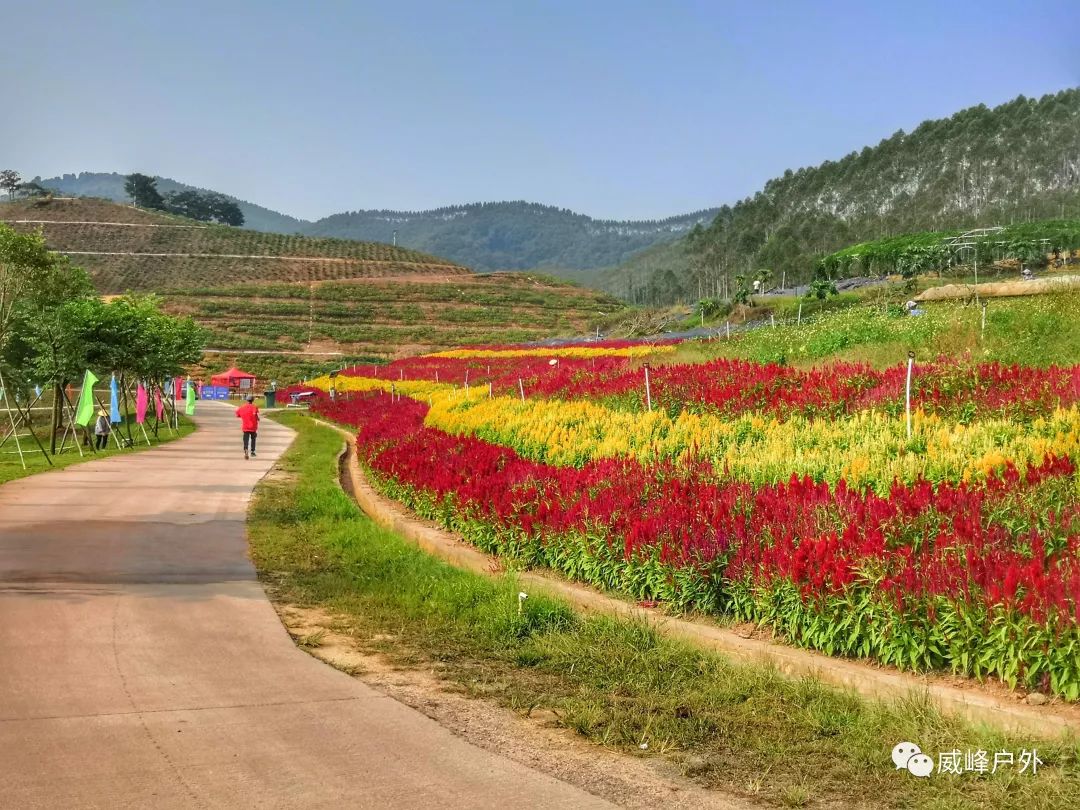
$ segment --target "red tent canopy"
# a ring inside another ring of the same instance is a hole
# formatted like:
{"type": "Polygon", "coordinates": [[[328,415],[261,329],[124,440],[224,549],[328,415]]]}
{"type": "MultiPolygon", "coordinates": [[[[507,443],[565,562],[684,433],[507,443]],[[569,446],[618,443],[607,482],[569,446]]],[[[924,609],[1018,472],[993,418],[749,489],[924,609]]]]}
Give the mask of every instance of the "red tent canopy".
{"type": "Polygon", "coordinates": [[[236,387],[241,385],[241,380],[249,380],[252,382],[243,387],[248,387],[253,386],[256,377],[235,367],[231,367],[228,371],[215,375],[211,379],[211,385],[216,386],[223,386],[236,387]]]}

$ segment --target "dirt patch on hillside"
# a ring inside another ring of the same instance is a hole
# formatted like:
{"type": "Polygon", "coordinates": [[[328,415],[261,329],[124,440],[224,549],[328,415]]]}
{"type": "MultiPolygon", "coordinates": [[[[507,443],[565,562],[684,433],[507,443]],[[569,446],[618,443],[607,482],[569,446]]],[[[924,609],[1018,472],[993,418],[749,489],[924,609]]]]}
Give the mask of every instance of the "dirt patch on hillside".
{"type": "MultiPolygon", "coordinates": [[[[446,266],[445,273],[441,268],[438,273],[432,274],[400,275],[390,275],[371,280],[366,283],[383,283],[387,284],[396,283],[433,284],[462,283],[471,283],[477,278],[474,274],[465,268],[446,266]]],[[[365,283],[363,279],[359,283],[365,283]]]]}
{"type": "Polygon", "coordinates": [[[0,203],[0,219],[7,221],[23,219],[68,222],[98,221],[102,222],[161,225],[179,222],[171,217],[162,213],[153,213],[127,205],[118,204],[110,201],[82,198],[45,197],[0,203]]]}
{"type": "Polygon", "coordinates": [[[341,345],[334,341],[326,340],[312,340],[304,346],[304,353],[332,354],[341,352],[341,345]]]}

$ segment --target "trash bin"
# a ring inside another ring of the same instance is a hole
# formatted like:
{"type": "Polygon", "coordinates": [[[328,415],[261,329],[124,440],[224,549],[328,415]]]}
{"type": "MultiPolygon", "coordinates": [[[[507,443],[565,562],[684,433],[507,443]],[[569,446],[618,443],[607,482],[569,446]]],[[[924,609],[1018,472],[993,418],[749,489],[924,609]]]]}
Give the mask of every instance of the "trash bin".
{"type": "Polygon", "coordinates": [[[265,400],[265,405],[266,409],[271,409],[275,407],[276,403],[276,390],[269,390],[264,392],[265,400]]]}

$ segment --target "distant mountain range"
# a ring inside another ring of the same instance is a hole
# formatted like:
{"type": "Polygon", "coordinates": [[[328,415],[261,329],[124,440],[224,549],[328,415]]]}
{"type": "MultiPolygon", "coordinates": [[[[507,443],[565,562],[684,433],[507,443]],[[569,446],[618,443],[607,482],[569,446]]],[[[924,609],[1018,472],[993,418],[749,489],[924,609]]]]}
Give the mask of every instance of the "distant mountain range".
{"type": "Polygon", "coordinates": [[[647,247],[683,236],[698,224],[707,224],[716,216],[716,208],[656,221],[620,221],[598,220],[569,210],[520,201],[461,205],[420,212],[360,211],[333,215],[307,226],[305,234],[390,242],[396,230],[398,243],[428,253],[444,256],[482,271],[508,269],[582,270],[617,265],[647,247]]]}
{"type": "MultiPolygon", "coordinates": [[[[580,271],[613,266],[622,263],[644,249],[685,235],[697,224],[708,224],[718,212],[715,208],[657,221],[622,221],[598,220],[569,210],[521,201],[470,204],[416,212],[380,210],[339,213],[313,222],[295,218],[229,195],[224,195],[236,201],[245,217],[245,228],[268,232],[322,236],[391,243],[447,258],[481,271],[534,269],[580,271]]],[[[41,185],[65,195],[102,198],[126,203],[123,174],[83,172],[36,180],[41,185]]],[[[173,179],[158,177],[158,189],[163,193],[182,190],[208,191],[173,179]]]]}
{"type": "MultiPolygon", "coordinates": [[[[437,255],[479,270],[542,269],[616,294],[638,303],[660,304],[731,295],[739,276],[767,269],[778,279],[805,283],[813,273],[818,258],[853,243],[908,232],[998,225],[1054,217],[1080,219],[1080,88],[1032,99],[1021,97],[992,109],[980,104],[939,120],[925,121],[910,132],[899,131],[877,144],[817,166],[790,170],[766,183],[761,192],[732,204],[657,221],[603,221],[562,209],[526,202],[478,203],[417,212],[355,210],[308,222],[237,199],[249,229],[391,243],[437,255]]],[[[83,173],[38,181],[67,194],[125,200],[122,175],[83,173]]],[[[192,188],[174,180],[160,179],[161,191],[192,188]]]]}

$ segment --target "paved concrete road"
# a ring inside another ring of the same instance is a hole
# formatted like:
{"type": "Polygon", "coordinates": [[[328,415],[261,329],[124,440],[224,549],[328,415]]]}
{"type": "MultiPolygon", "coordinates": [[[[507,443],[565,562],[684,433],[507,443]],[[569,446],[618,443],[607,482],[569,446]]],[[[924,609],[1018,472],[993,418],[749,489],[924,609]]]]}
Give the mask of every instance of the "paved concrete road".
{"type": "Polygon", "coordinates": [[[0,806],[7,808],[604,807],[609,805],[565,783],[465,743],[431,720],[296,650],[258,584],[246,553],[244,516],[251,489],[292,439],[290,431],[264,420],[257,459],[243,460],[238,423],[227,405],[202,403],[195,435],[150,451],[83,464],[0,486],[0,806]]]}

